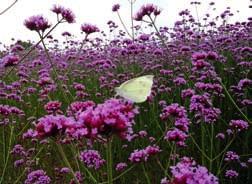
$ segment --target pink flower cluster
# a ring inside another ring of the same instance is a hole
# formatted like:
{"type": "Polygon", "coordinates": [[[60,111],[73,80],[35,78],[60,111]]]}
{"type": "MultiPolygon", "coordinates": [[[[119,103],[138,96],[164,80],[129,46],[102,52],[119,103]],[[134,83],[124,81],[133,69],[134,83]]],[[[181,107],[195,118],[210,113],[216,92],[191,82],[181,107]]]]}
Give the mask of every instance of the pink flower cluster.
{"type": "Polygon", "coordinates": [[[160,152],[162,151],[160,150],[159,146],[154,145],[152,146],[147,146],[146,148],[139,150],[134,150],[134,152],[130,154],[129,160],[133,163],[138,163],[143,161],[146,162],[150,156],[155,155],[160,152]]]}
{"type": "Polygon", "coordinates": [[[105,161],[106,160],[102,159],[98,151],[94,150],[86,150],[80,153],[80,159],[86,166],[90,168],[94,168],[95,170],[99,169],[103,164],[104,166],[105,161]]]}
{"type": "Polygon", "coordinates": [[[169,117],[170,119],[174,118],[175,122],[174,121],[175,128],[174,128],[171,130],[167,131],[166,135],[165,135],[164,139],[170,141],[175,141],[177,145],[181,146],[185,146],[185,141],[188,136],[187,133],[188,135],[190,121],[187,116],[187,114],[185,109],[183,106],[179,106],[179,104],[175,103],[165,107],[162,111],[161,115],[160,116],[162,120],[167,120],[169,117]]]}
{"type": "Polygon", "coordinates": [[[124,139],[126,138],[130,139],[130,137],[133,132],[132,130],[133,120],[135,116],[138,112],[136,108],[130,103],[115,99],[106,100],[105,103],[97,105],[96,108],[94,103],[90,101],[84,102],[76,102],[71,104],[71,110],[69,107],[69,113],[77,116],[77,121],[72,117],[67,117],[63,115],[47,115],[39,119],[35,126],[35,130],[30,129],[25,133],[23,135],[24,138],[42,138],[50,136],[54,136],[60,133],[62,134],[67,133],[65,134],[69,136],[78,139],[83,137],[90,138],[95,138],[99,135],[108,136],[115,134],[124,139]]]}
{"type": "Polygon", "coordinates": [[[146,4],[145,6],[144,4],[136,14],[134,18],[137,21],[142,21],[144,16],[152,16],[150,15],[154,14],[154,16],[158,16],[161,12],[161,10],[156,6],[152,4],[146,4]]]}
{"type": "Polygon", "coordinates": [[[172,177],[172,181],[169,183],[172,184],[217,184],[219,183],[217,177],[216,177],[208,171],[206,167],[201,166],[197,165],[195,161],[191,160],[190,158],[184,157],[176,166],[172,166],[171,169],[172,177]]]}

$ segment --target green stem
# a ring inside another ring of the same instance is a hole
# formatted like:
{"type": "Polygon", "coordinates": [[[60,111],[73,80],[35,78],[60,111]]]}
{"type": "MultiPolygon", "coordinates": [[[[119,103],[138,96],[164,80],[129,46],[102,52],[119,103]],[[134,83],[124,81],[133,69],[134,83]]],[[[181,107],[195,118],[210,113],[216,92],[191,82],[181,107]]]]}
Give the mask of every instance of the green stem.
{"type": "Polygon", "coordinates": [[[191,134],[190,136],[193,142],[199,151],[201,152],[202,156],[203,156],[209,160],[211,160],[200,147],[197,143],[196,141],[192,136],[191,134]]]}
{"type": "Polygon", "coordinates": [[[133,43],[134,41],[134,25],[133,12],[133,5],[135,1],[131,0],[130,2],[131,6],[131,23],[132,35],[133,43]]]}
{"type": "Polygon", "coordinates": [[[117,10],[117,14],[120,21],[124,29],[129,36],[129,37],[133,39],[133,36],[131,35],[130,34],[122,19],[118,11],[117,10]]]}
{"type": "Polygon", "coordinates": [[[107,151],[106,155],[107,159],[107,172],[108,176],[107,178],[108,184],[113,184],[113,180],[112,165],[113,165],[112,160],[112,139],[109,139],[107,144],[107,148],[106,152],[107,151]]]}
{"type": "Polygon", "coordinates": [[[226,87],[222,82],[223,81],[219,81],[221,85],[226,93],[228,97],[235,107],[240,113],[246,121],[248,121],[249,124],[252,124],[252,123],[248,118],[242,111],[238,106],[228,91],[226,87]]]}
{"type": "Polygon", "coordinates": [[[212,171],[212,167],[213,159],[212,161],[213,155],[213,137],[214,131],[213,122],[211,125],[211,134],[210,141],[211,141],[210,145],[211,143],[210,148],[210,159],[211,157],[210,164],[210,171],[212,171]]]}
{"type": "Polygon", "coordinates": [[[74,172],[71,166],[69,161],[68,160],[66,155],[63,149],[61,144],[57,144],[56,142],[56,147],[57,145],[58,150],[62,157],[64,162],[65,162],[65,163],[69,168],[76,183],[79,184],[80,184],[77,178],[76,177],[74,172]]]}
{"type": "Polygon", "coordinates": [[[147,173],[143,162],[142,165],[142,166],[144,173],[146,179],[148,184],[152,184],[151,183],[150,179],[147,173]]]}
{"type": "Polygon", "coordinates": [[[2,184],[2,183],[4,180],[4,178],[7,167],[10,155],[10,153],[12,145],[12,141],[14,128],[14,125],[9,125],[11,126],[11,130],[10,134],[9,143],[8,148],[9,146],[7,156],[4,166],[2,174],[0,181],[0,184],[2,184]]]}

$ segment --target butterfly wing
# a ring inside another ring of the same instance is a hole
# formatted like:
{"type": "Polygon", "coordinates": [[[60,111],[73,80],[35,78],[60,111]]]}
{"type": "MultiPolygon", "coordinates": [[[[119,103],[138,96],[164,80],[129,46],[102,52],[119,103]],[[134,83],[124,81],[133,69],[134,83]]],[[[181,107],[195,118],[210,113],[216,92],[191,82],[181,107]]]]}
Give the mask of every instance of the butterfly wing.
{"type": "Polygon", "coordinates": [[[153,82],[153,75],[145,75],[147,76],[143,76],[129,80],[120,85],[120,87],[116,88],[117,95],[121,96],[129,100],[134,102],[139,103],[146,101],[147,97],[150,95],[153,82]]]}

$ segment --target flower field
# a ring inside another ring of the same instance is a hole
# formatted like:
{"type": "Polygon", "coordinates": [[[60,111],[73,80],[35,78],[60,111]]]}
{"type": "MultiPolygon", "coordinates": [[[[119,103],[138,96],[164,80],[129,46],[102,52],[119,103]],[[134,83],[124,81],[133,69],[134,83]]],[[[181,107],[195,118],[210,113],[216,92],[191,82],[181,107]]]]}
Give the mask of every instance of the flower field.
{"type": "MultiPolygon", "coordinates": [[[[160,7],[150,4],[145,4],[138,10],[132,13],[131,27],[126,27],[120,14],[120,5],[116,4],[112,6],[112,13],[118,17],[118,22],[108,21],[109,34],[100,29],[98,25],[87,23],[80,25],[83,38],[76,41],[70,32],[62,32],[62,42],[53,37],[54,30],[59,29],[62,23],[70,25],[75,22],[75,14],[69,9],[59,5],[52,6],[51,13],[55,15],[55,20],[48,20],[45,16],[35,15],[24,19],[24,28],[37,33],[39,42],[32,43],[19,40],[0,51],[0,184],[84,184],[219,184],[252,184],[252,178],[252,41],[252,16],[243,22],[229,23],[230,17],[237,15],[228,8],[219,15],[206,13],[200,22],[187,8],[179,13],[178,19],[172,28],[157,26],[159,16],[162,12],[160,7]],[[123,96],[116,95],[115,88],[125,82],[146,75],[154,75],[150,96],[142,103],[137,103],[123,96]]],[[[200,7],[201,2],[191,2],[191,7],[200,7]]],[[[210,3],[209,8],[214,9],[216,3],[210,3]]],[[[134,1],[130,1],[130,6],[134,7],[134,1]]],[[[251,9],[252,5],[247,6],[251,9]]]]}

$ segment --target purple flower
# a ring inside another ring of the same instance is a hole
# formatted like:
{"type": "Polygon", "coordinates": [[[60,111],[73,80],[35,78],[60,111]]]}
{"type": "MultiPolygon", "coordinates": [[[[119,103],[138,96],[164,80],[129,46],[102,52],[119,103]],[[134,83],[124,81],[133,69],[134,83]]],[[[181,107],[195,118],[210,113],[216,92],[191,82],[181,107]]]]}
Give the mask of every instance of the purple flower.
{"type": "Polygon", "coordinates": [[[106,160],[102,159],[98,151],[94,150],[85,150],[80,153],[80,159],[86,166],[90,168],[95,168],[93,169],[98,170],[100,167],[104,165],[105,161],[106,160]]]}
{"type": "Polygon", "coordinates": [[[119,10],[120,9],[120,5],[118,4],[114,4],[112,7],[112,11],[115,12],[119,10]]]}
{"type": "Polygon", "coordinates": [[[42,16],[40,15],[36,15],[38,16],[32,16],[25,20],[24,23],[25,26],[32,31],[36,31],[39,32],[39,31],[43,32],[47,29],[50,28],[51,25],[48,23],[47,19],[46,19],[42,16]]]}
{"type": "Polygon", "coordinates": [[[48,103],[44,105],[44,108],[49,114],[57,112],[60,108],[61,106],[61,102],[57,101],[52,101],[48,102],[48,103]]]}
{"type": "Polygon", "coordinates": [[[237,178],[239,174],[237,174],[239,173],[234,170],[226,170],[225,176],[230,179],[237,178]]]}
{"type": "Polygon", "coordinates": [[[134,152],[130,154],[129,160],[134,163],[138,163],[143,161],[146,162],[148,158],[148,154],[147,154],[146,150],[134,150],[134,152]]]}
{"type": "Polygon", "coordinates": [[[51,183],[51,179],[47,176],[45,171],[41,170],[37,170],[30,172],[27,177],[27,178],[24,183],[27,184],[49,184],[51,183]]]}
{"type": "Polygon", "coordinates": [[[185,141],[188,136],[186,133],[176,128],[175,129],[167,131],[166,135],[165,135],[164,139],[168,141],[175,141],[177,145],[181,146],[185,146],[185,141]]]}
{"type": "Polygon", "coordinates": [[[160,14],[161,12],[161,10],[156,6],[152,4],[145,4],[147,5],[143,5],[135,15],[134,18],[137,21],[142,21],[144,16],[151,16],[151,14],[155,14],[153,15],[156,16],[160,14]]]}
{"type": "Polygon", "coordinates": [[[57,15],[61,15],[62,16],[62,20],[63,19],[69,23],[74,23],[75,21],[75,16],[73,12],[72,11],[72,10],[64,8],[63,6],[58,5],[54,5],[52,9],[50,10],[53,12],[57,14],[57,15]]]}
{"type": "Polygon", "coordinates": [[[229,126],[233,129],[235,129],[239,132],[243,130],[244,130],[248,129],[249,125],[248,122],[241,120],[231,120],[229,124],[229,126]]]}
{"type": "Polygon", "coordinates": [[[125,169],[127,167],[127,163],[125,163],[121,162],[122,163],[118,163],[116,166],[116,171],[121,171],[125,169]]]}
{"type": "Polygon", "coordinates": [[[170,117],[179,118],[187,117],[185,108],[183,106],[179,106],[179,104],[175,103],[173,104],[172,104],[168,106],[163,109],[161,114],[160,115],[161,119],[164,120],[165,120],[170,117]]]}
{"type": "Polygon", "coordinates": [[[0,66],[3,65],[3,67],[15,66],[16,65],[19,63],[19,57],[16,55],[8,55],[3,58],[2,59],[1,63],[0,61],[0,66]]]}
{"type": "Polygon", "coordinates": [[[82,24],[81,26],[81,30],[87,34],[88,35],[95,32],[99,32],[100,31],[99,28],[94,25],[88,24],[84,23],[86,24],[82,24]]]}
{"type": "Polygon", "coordinates": [[[208,171],[206,167],[201,166],[197,165],[194,161],[186,157],[185,157],[175,166],[173,166],[171,167],[172,179],[171,183],[178,184],[190,184],[218,184],[218,178],[216,177],[208,171]]]}
{"type": "Polygon", "coordinates": [[[233,161],[239,161],[239,157],[240,159],[239,155],[232,151],[228,151],[225,156],[225,159],[224,160],[228,162],[233,161]]]}

